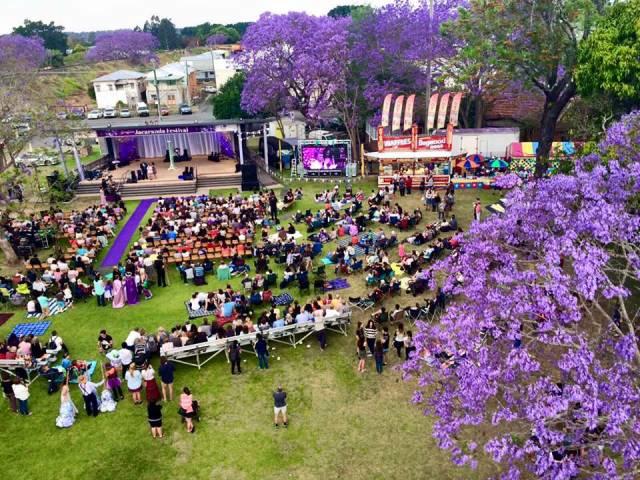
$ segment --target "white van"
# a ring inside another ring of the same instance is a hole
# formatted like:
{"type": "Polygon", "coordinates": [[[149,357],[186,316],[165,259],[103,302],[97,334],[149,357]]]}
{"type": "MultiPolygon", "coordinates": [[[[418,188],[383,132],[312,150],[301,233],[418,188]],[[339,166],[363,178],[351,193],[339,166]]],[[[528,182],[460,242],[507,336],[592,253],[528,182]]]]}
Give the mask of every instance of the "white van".
{"type": "Polygon", "coordinates": [[[336,138],[334,134],[328,131],[324,130],[315,130],[310,132],[309,131],[308,138],[310,140],[335,140],[336,138]]]}
{"type": "Polygon", "coordinates": [[[138,102],[136,108],[137,112],[140,117],[148,117],[149,115],[149,110],[147,104],[144,102],[138,102]]]}

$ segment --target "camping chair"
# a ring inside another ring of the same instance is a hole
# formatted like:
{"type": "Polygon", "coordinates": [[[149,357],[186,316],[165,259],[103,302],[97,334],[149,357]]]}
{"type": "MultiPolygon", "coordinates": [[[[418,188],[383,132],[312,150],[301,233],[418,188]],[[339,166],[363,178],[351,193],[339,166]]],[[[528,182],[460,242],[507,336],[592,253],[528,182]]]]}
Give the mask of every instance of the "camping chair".
{"type": "Polygon", "coordinates": [[[365,311],[371,308],[375,305],[375,302],[367,298],[360,298],[348,297],[348,303],[350,307],[356,308],[362,311],[365,311]]]}
{"type": "Polygon", "coordinates": [[[313,286],[314,292],[318,290],[322,291],[324,294],[325,288],[325,282],[324,278],[317,277],[314,279],[313,286]]]}
{"type": "Polygon", "coordinates": [[[314,274],[316,275],[324,278],[326,272],[325,271],[325,265],[318,265],[313,271],[314,274]]]}
{"type": "Polygon", "coordinates": [[[265,288],[269,288],[277,285],[277,275],[276,273],[266,274],[264,284],[265,288]]]}

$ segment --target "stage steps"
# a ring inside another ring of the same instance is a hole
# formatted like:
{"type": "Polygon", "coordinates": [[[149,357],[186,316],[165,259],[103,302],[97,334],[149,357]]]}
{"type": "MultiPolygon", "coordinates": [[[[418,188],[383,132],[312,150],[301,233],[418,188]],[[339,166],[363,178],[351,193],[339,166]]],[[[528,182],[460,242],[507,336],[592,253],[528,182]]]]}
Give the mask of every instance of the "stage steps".
{"type": "Polygon", "coordinates": [[[241,173],[234,174],[221,176],[222,175],[198,175],[197,182],[197,189],[210,188],[227,188],[240,187],[242,178],[241,173]]]}
{"type": "MultiPolygon", "coordinates": [[[[175,195],[180,196],[195,195],[197,188],[196,181],[178,181],[180,182],[162,183],[149,183],[143,182],[123,184],[120,190],[120,194],[124,199],[135,197],[139,198],[175,195]]],[[[78,187],[76,194],[79,196],[99,196],[100,184],[81,184],[78,187]]]]}

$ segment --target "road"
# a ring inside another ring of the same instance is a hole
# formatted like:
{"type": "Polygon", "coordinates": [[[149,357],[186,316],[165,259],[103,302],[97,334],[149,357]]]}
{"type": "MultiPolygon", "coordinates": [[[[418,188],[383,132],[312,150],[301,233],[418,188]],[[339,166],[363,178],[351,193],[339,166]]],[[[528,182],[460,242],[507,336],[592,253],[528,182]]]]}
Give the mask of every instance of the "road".
{"type": "Polygon", "coordinates": [[[91,120],[85,120],[80,124],[90,129],[95,128],[105,128],[109,126],[116,127],[139,126],[146,124],[156,125],[167,124],[174,125],[179,124],[202,123],[213,120],[212,105],[206,98],[201,104],[194,108],[193,114],[189,115],[170,115],[161,117],[158,119],[157,115],[151,115],[148,117],[112,118],[91,120]]]}

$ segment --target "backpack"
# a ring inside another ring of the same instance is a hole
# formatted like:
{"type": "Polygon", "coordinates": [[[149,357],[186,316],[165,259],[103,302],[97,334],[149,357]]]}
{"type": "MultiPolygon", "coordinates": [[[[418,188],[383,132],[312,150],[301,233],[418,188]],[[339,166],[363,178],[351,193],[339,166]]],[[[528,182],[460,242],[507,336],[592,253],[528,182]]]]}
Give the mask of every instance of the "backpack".
{"type": "Polygon", "coordinates": [[[57,350],[58,348],[58,346],[55,340],[56,337],[52,336],[49,341],[47,345],[47,349],[52,350],[57,350]]]}

